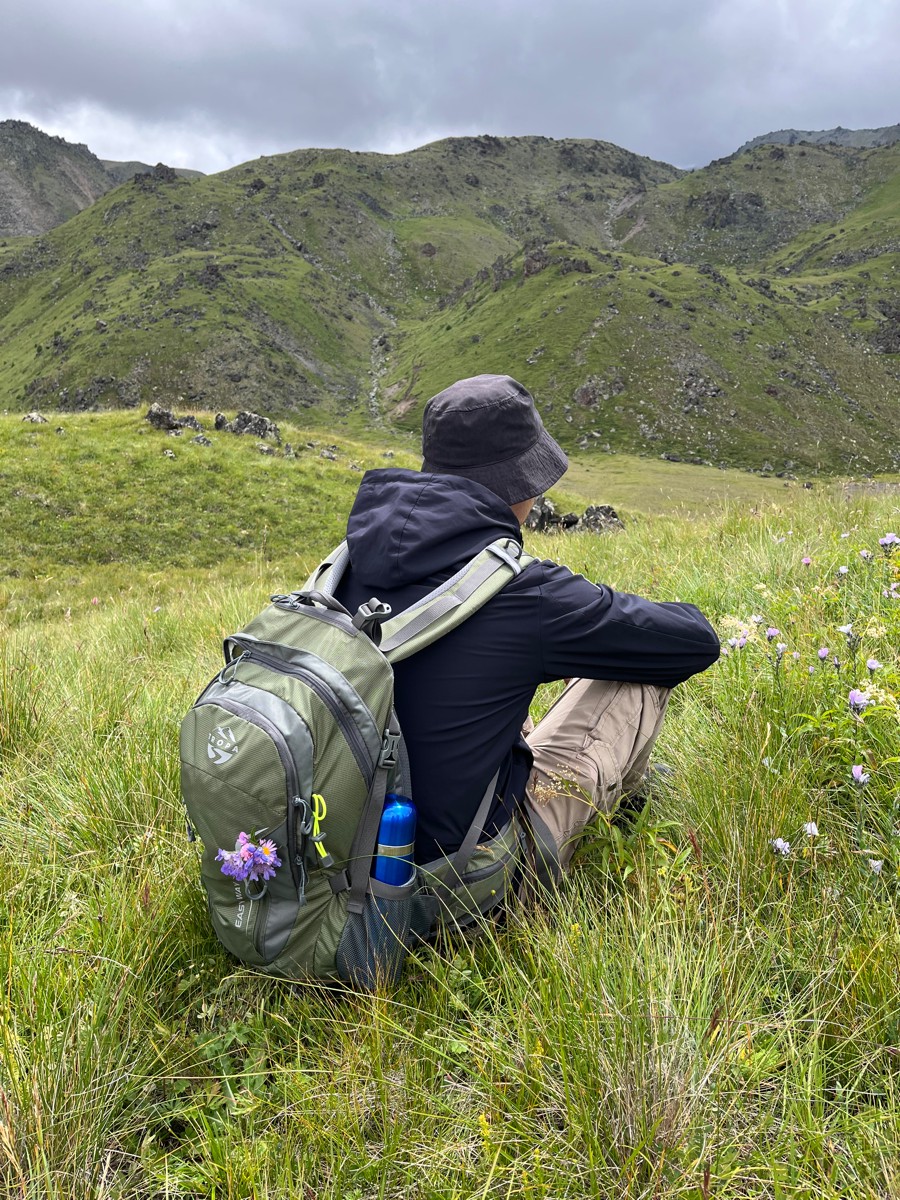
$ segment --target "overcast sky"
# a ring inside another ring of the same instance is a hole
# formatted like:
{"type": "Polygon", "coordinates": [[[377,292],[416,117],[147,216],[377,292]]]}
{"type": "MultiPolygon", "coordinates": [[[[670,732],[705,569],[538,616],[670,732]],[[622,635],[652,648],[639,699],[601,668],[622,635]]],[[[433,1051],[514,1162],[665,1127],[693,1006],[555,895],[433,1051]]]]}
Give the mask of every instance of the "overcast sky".
{"type": "Polygon", "coordinates": [[[730,152],[752,136],[779,128],[873,127],[900,122],[900,14],[896,0],[442,0],[137,0],[4,0],[0,29],[0,119],[15,116],[89,147],[102,158],[149,161],[213,171],[262,155],[314,145],[397,152],[452,134],[542,135],[602,139],[680,166],[697,166],[730,152]]]}

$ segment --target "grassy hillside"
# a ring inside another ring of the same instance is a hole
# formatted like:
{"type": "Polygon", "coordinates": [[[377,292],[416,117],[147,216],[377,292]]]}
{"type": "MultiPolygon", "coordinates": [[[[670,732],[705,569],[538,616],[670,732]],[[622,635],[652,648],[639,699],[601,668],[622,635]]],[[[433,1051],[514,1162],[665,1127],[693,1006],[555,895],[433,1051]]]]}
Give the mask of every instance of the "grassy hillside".
{"type": "MultiPolygon", "coordinates": [[[[0,528],[0,619],[12,624],[88,611],[95,596],[104,604],[143,590],[154,597],[185,586],[193,576],[207,580],[224,571],[241,580],[268,572],[271,591],[303,577],[339,539],[363,471],[392,464],[417,469],[421,462],[418,437],[386,431],[378,441],[363,440],[351,429],[344,433],[281,423],[282,445],[268,444],[273,454],[263,454],[256,439],[208,430],[212,446],[195,445],[191,429],[176,438],[155,430],[137,412],[103,414],[65,414],[45,425],[31,425],[16,417],[0,417],[0,507],[6,516],[0,528]]],[[[660,513],[697,513],[720,504],[782,499],[786,484],[740,473],[641,460],[625,455],[600,459],[576,455],[562,486],[550,493],[562,511],[584,511],[588,504],[612,503],[629,525],[660,513]]]]}
{"type": "Polygon", "coordinates": [[[645,452],[778,471],[895,470],[900,453],[883,431],[897,421],[899,332],[895,302],[900,214],[900,148],[857,150],[835,147],[760,147],[687,175],[602,142],[483,138],[449,139],[397,157],[316,149],[265,158],[219,175],[191,181],[157,178],[124,185],[45,237],[0,246],[0,400],[8,409],[131,406],[150,402],[295,414],[312,409],[321,424],[349,417],[358,429],[383,419],[413,424],[426,397],[467,372],[510,371],[532,387],[555,434],[570,448],[645,452]]]}
{"type": "MultiPolygon", "coordinates": [[[[610,1195],[677,1200],[789,1195],[802,1200],[892,1196],[900,1185],[896,1152],[900,1129],[896,963],[900,948],[900,855],[896,740],[900,683],[900,572],[878,541],[900,524],[897,491],[795,486],[683,465],[586,458],[574,467],[573,492],[617,502],[619,486],[633,489],[632,518],[620,536],[527,537],[527,547],[622,588],[700,603],[730,649],[718,665],[675,692],[658,753],[676,772],[639,822],[599,823],[560,892],[477,937],[455,937],[414,955],[397,993],[367,997],[277,983],[243,970],[223,953],[211,932],[178,794],[177,730],[182,715],[219,662],[221,640],[332,539],[357,476],[345,459],[409,461],[403,439],[378,447],[335,436],[339,459],[264,457],[249,439],[219,436],[209,449],[151,432],[130,414],[61,416],[66,432],[0,419],[5,608],[0,613],[0,841],[8,873],[0,904],[6,997],[0,1053],[0,1187],[20,1200],[240,1200],[330,1196],[460,1200],[493,1195],[561,1200],[610,1195]],[[734,487],[730,500],[705,512],[652,514],[665,479],[681,489],[734,487]],[[864,689],[870,702],[858,717],[847,705],[850,688],[864,689]]],[[[532,712],[539,718],[555,691],[540,691],[532,712]]]]}

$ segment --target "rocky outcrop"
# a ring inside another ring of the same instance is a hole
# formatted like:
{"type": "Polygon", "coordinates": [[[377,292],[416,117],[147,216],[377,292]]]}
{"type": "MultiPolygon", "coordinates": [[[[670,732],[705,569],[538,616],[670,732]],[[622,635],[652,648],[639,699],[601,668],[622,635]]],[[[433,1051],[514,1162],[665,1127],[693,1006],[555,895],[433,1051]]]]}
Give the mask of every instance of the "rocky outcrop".
{"type": "Polygon", "coordinates": [[[614,509],[608,505],[590,505],[581,517],[573,513],[559,514],[554,503],[544,496],[540,496],[536,500],[525,522],[525,527],[536,532],[550,532],[584,530],[595,533],[615,532],[625,528],[624,524],[614,509]]]}
{"type": "Polygon", "coordinates": [[[180,433],[183,428],[190,428],[201,434],[203,427],[197,418],[190,414],[183,417],[178,417],[170,410],[164,408],[158,403],[154,402],[150,407],[145,415],[145,419],[155,428],[161,431],[171,433],[180,433]]]}
{"type": "Polygon", "coordinates": [[[281,441],[280,432],[276,423],[265,417],[249,411],[240,411],[233,421],[229,422],[223,413],[217,413],[214,420],[215,430],[221,432],[228,432],[239,435],[249,435],[264,441],[273,440],[280,445],[281,441]]]}

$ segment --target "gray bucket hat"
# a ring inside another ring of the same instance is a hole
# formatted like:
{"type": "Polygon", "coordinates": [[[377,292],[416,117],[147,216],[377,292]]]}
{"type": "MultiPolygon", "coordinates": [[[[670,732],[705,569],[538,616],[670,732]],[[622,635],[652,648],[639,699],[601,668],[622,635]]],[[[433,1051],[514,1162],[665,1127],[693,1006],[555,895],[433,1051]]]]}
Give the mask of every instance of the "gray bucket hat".
{"type": "Polygon", "coordinates": [[[545,429],[530,392],[509,376],[484,374],[456,382],[429,400],[423,413],[423,472],[463,476],[484,485],[511,505],[540,495],[560,479],[568,467],[568,459],[561,448],[545,429]]]}

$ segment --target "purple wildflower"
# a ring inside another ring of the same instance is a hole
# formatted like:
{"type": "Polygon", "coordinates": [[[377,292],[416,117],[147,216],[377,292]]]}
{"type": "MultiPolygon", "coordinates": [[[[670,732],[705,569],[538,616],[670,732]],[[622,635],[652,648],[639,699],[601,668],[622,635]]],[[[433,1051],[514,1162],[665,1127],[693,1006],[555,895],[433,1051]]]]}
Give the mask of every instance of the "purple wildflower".
{"type": "Polygon", "coordinates": [[[794,661],[799,661],[801,657],[800,651],[794,651],[791,656],[794,661]]]}
{"type": "Polygon", "coordinates": [[[765,635],[767,640],[770,642],[780,635],[780,630],[775,627],[767,627],[765,635]]]}
{"type": "Polygon", "coordinates": [[[281,865],[274,842],[267,839],[262,841],[257,845],[252,842],[248,834],[242,831],[236,840],[235,849],[231,851],[219,849],[215,860],[222,863],[221,872],[238,881],[252,880],[250,881],[268,880],[274,876],[275,869],[281,865]]]}
{"type": "Polygon", "coordinates": [[[876,658],[872,657],[867,659],[866,666],[870,673],[873,673],[882,667],[882,665],[876,658]]]}
{"type": "Polygon", "coordinates": [[[780,642],[776,644],[776,651],[779,656],[783,655],[787,648],[787,644],[780,642]]]}
{"type": "Polygon", "coordinates": [[[281,865],[281,861],[278,856],[275,843],[267,839],[260,842],[253,852],[253,867],[250,878],[266,880],[274,877],[275,869],[281,865]]]}
{"type": "Polygon", "coordinates": [[[870,781],[870,774],[864,771],[864,765],[856,764],[851,768],[851,774],[854,781],[859,787],[863,787],[870,781]]]}
{"type": "Polygon", "coordinates": [[[868,865],[871,872],[876,875],[880,875],[884,864],[884,860],[868,859],[868,865]]]}
{"type": "Polygon", "coordinates": [[[842,576],[847,575],[849,571],[849,567],[845,565],[840,565],[837,570],[837,573],[842,576]]]}
{"type": "Polygon", "coordinates": [[[815,669],[813,666],[809,666],[808,671],[810,675],[814,674],[815,673],[815,669]]]}
{"type": "Polygon", "coordinates": [[[791,851],[790,843],[781,837],[778,837],[770,840],[770,846],[775,854],[782,857],[786,857],[790,855],[791,851]]]}
{"type": "Polygon", "coordinates": [[[853,712],[858,714],[864,711],[869,705],[873,703],[872,698],[865,692],[858,689],[853,689],[849,692],[848,699],[849,706],[853,712]]]}
{"type": "Polygon", "coordinates": [[[852,634],[852,622],[845,625],[839,626],[837,628],[838,632],[840,632],[848,636],[852,634]]]}
{"type": "Polygon", "coordinates": [[[738,649],[742,649],[746,646],[747,642],[747,637],[742,635],[737,641],[736,648],[738,649]]]}
{"type": "Polygon", "coordinates": [[[247,879],[252,865],[242,857],[240,849],[229,851],[220,848],[215,859],[222,863],[221,872],[226,875],[238,881],[243,881],[247,879]]]}
{"type": "Polygon", "coordinates": [[[883,537],[879,539],[879,544],[883,549],[886,554],[891,554],[894,547],[900,543],[900,538],[893,532],[889,532],[883,537]]]}
{"type": "Polygon", "coordinates": [[[829,647],[820,647],[817,653],[820,660],[824,662],[824,660],[828,658],[830,651],[829,647]]]}
{"type": "Polygon", "coordinates": [[[814,821],[809,821],[804,824],[804,832],[808,838],[815,838],[819,836],[819,833],[817,825],[814,821]]]}
{"type": "Polygon", "coordinates": [[[756,614],[752,614],[750,618],[750,622],[756,625],[760,625],[763,624],[764,620],[763,616],[756,614]]]}
{"type": "Polygon", "coordinates": [[[811,565],[812,560],[810,556],[804,556],[801,561],[804,566],[807,566],[811,565]]]}
{"type": "Polygon", "coordinates": [[[865,561],[870,561],[873,557],[872,552],[867,549],[864,549],[859,552],[861,558],[865,561]]]}

